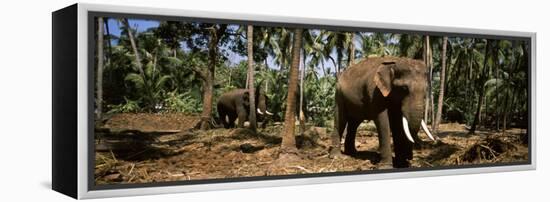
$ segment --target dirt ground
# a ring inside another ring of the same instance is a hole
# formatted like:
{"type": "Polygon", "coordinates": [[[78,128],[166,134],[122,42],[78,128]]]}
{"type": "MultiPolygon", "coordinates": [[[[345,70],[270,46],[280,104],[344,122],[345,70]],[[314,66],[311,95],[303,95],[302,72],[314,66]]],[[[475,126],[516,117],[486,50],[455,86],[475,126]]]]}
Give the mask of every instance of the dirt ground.
{"type": "MultiPolygon", "coordinates": [[[[277,175],[282,175],[344,171],[370,170],[377,169],[378,150],[378,140],[374,124],[365,122],[360,126],[356,139],[357,155],[334,159],[327,158],[330,141],[331,128],[309,127],[304,134],[297,136],[298,156],[292,163],[278,161],[282,127],[281,123],[272,123],[255,135],[246,129],[214,129],[206,131],[192,130],[199,120],[198,116],[179,114],[118,114],[113,116],[102,126],[96,130],[95,180],[96,184],[146,183],[153,182],[277,175]]],[[[429,142],[425,135],[419,134],[424,143],[414,149],[414,158],[411,162],[411,167],[433,167],[455,165],[526,161],[528,157],[527,138],[525,129],[511,129],[502,134],[492,131],[482,131],[469,135],[464,125],[453,123],[440,124],[438,135],[440,139],[436,142],[429,142]]]]}

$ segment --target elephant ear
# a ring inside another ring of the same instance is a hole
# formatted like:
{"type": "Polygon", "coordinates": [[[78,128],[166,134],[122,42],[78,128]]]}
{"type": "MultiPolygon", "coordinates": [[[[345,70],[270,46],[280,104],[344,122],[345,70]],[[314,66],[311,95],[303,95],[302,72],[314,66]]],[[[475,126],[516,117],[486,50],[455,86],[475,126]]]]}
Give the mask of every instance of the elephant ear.
{"type": "Polygon", "coordinates": [[[377,69],[377,71],[374,78],[374,81],[376,85],[381,92],[384,97],[386,97],[390,94],[392,86],[392,81],[394,77],[394,72],[393,68],[396,64],[393,62],[383,62],[377,69]]]}

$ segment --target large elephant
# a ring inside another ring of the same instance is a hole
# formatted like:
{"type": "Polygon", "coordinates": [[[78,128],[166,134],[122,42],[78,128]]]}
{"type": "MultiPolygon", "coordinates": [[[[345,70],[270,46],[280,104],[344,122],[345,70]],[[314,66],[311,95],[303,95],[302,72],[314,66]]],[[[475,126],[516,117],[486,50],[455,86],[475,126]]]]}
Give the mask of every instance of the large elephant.
{"type": "MultiPolygon", "coordinates": [[[[250,106],[249,93],[247,89],[236,89],[222,94],[217,103],[217,109],[219,117],[225,128],[231,128],[235,127],[235,121],[238,117],[238,124],[237,126],[241,128],[244,127],[244,122],[248,119],[250,111],[250,106]]],[[[255,102],[257,118],[258,120],[259,116],[257,115],[272,115],[272,113],[267,110],[267,104],[268,100],[264,92],[258,88],[256,88],[255,95],[255,102]]]]}
{"type": "Polygon", "coordinates": [[[417,134],[421,126],[432,140],[434,139],[423,120],[424,102],[427,86],[426,67],[423,62],[411,59],[392,57],[380,57],[376,58],[369,58],[349,67],[339,75],[336,89],[335,130],[332,136],[332,146],[330,152],[331,157],[341,155],[340,146],[344,130],[348,126],[344,146],[344,153],[353,155],[356,151],[355,144],[356,131],[360,123],[365,120],[374,120],[378,134],[380,159],[379,168],[398,167],[408,167],[412,157],[413,143],[420,141],[417,134]],[[392,154],[390,136],[393,140],[393,149],[395,153],[395,161],[392,161],[392,154]]]}

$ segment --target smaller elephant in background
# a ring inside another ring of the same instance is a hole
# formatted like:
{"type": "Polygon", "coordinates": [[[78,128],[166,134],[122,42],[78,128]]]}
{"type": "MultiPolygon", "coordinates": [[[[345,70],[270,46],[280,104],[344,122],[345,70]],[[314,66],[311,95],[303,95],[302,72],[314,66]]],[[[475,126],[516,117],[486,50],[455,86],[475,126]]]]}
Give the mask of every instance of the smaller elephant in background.
{"type": "Polygon", "coordinates": [[[463,123],[464,123],[465,118],[463,112],[457,109],[451,109],[446,112],[446,120],[451,123],[455,123],[454,122],[462,124],[463,123]]]}
{"type": "MultiPolygon", "coordinates": [[[[250,111],[250,104],[249,93],[247,89],[236,89],[225,93],[220,96],[217,103],[217,109],[219,116],[220,120],[224,126],[224,128],[235,128],[235,121],[238,117],[238,123],[237,127],[244,128],[244,122],[248,120],[249,115],[250,111]]],[[[259,115],[273,115],[271,112],[267,111],[267,97],[265,92],[256,87],[255,96],[255,101],[257,120],[259,115]]],[[[265,127],[265,120],[263,126],[261,127],[265,127]]]]}

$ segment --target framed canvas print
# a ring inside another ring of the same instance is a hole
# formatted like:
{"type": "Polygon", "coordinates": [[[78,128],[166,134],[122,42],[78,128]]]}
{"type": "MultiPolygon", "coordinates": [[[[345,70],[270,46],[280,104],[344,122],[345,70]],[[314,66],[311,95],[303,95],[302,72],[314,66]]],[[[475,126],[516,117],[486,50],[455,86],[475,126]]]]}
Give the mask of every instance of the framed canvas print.
{"type": "Polygon", "coordinates": [[[52,13],[53,49],[53,189],[75,198],[91,198],[335,182],[525,170],[535,169],[535,33],[318,19],[151,8],[85,4],[76,4],[52,13]]]}

